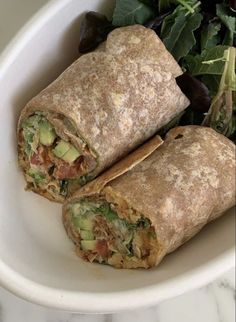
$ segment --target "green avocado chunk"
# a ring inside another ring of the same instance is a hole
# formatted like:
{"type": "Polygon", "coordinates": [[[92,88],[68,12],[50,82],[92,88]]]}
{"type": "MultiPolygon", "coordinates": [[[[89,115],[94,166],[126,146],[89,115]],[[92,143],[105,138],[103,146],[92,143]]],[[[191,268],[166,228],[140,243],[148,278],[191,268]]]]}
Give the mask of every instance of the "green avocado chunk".
{"type": "Polygon", "coordinates": [[[39,135],[40,143],[46,146],[48,146],[52,145],[56,137],[56,135],[55,131],[53,127],[48,121],[44,120],[39,124],[39,135]]]}
{"type": "Polygon", "coordinates": [[[80,230],[80,233],[81,239],[86,240],[92,240],[94,239],[94,235],[93,235],[92,231],[88,230],[80,230]]]}
{"type": "Polygon", "coordinates": [[[69,150],[69,151],[61,158],[65,161],[69,163],[72,163],[73,162],[81,155],[77,149],[71,145],[70,149],[69,150]]]}
{"type": "Polygon", "coordinates": [[[62,140],[61,139],[53,151],[54,155],[60,158],[69,163],[71,163],[75,161],[81,154],[80,153],[74,146],[67,142],[62,140]]]}
{"type": "Polygon", "coordinates": [[[96,249],[96,245],[97,241],[95,240],[81,240],[81,248],[84,250],[90,250],[92,251],[96,249]]]}
{"type": "Polygon", "coordinates": [[[93,227],[93,221],[88,218],[86,218],[81,216],[79,217],[72,217],[72,220],[74,224],[76,227],[81,229],[84,230],[92,231],[93,227]]]}

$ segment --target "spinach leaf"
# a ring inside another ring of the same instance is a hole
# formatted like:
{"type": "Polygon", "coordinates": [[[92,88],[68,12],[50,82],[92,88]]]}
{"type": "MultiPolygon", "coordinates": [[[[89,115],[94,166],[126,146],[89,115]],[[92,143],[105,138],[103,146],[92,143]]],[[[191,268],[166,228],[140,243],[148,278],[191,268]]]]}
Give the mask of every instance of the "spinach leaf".
{"type": "Polygon", "coordinates": [[[155,11],[144,3],[139,1],[140,0],[117,0],[116,2],[116,6],[113,15],[112,24],[117,27],[120,26],[124,26],[138,24],[143,24],[149,20],[155,17],[155,11]]]}
{"type": "Polygon", "coordinates": [[[158,0],[141,0],[139,1],[149,6],[156,8],[158,7],[158,0]]]}
{"type": "Polygon", "coordinates": [[[171,12],[167,12],[167,13],[158,16],[153,19],[149,20],[144,26],[153,30],[158,34],[159,34],[160,27],[163,21],[171,12]]]}
{"type": "Polygon", "coordinates": [[[168,50],[174,57],[178,61],[183,57],[187,55],[196,43],[196,40],[193,33],[196,29],[198,29],[201,23],[203,17],[200,13],[196,12],[196,13],[190,15],[186,15],[186,13],[181,6],[178,6],[173,13],[165,18],[163,22],[161,33],[161,37],[165,45],[168,50]]]}
{"type": "Polygon", "coordinates": [[[228,6],[226,4],[222,3],[216,5],[216,13],[217,15],[225,26],[226,26],[228,30],[227,29],[226,35],[223,41],[223,44],[230,46],[233,46],[233,42],[234,36],[236,32],[236,17],[231,16],[231,13],[228,6]]]}
{"type": "Polygon", "coordinates": [[[159,7],[159,13],[165,12],[166,10],[170,9],[171,5],[173,1],[169,0],[159,0],[158,9],[159,7]]]}
{"type": "Polygon", "coordinates": [[[44,183],[44,182],[46,178],[45,173],[44,175],[41,171],[33,169],[29,169],[28,174],[30,176],[33,178],[36,184],[36,185],[40,185],[40,184],[44,183]]]}
{"type": "Polygon", "coordinates": [[[100,213],[106,218],[108,222],[110,222],[114,220],[119,219],[119,218],[116,212],[111,209],[108,203],[104,204],[103,204],[94,210],[96,211],[94,212],[98,212],[100,213]]]}
{"type": "Polygon", "coordinates": [[[196,8],[200,5],[200,1],[192,0],[159,0],[158,9],[159,7],[159,13],[161,13],[165,12],[171,8],[173,4],[175,5],[179,5],[179,3],[182,7],[182,9],[184,9],[189,13],[194,13],[196,8]]]}
{"type": "Polygon", "coordinates": [[[201,51],[203,51],[206,49],[208,49],[216,46],[220,41],[220,36],[219,32],[221,28],[221,23],[217,22],[211,22],[207,25],[203,26],[203,28],[201,32],[201,51]]]}
{"type": "Polygon", "coordinates": [[[229,47],[220,45],[213,48],[207,49],[203,51],[201,55],[197,55],[195,56],[189,55],[184,58],[184,63],[185,67],[188,71],[192,75],[194,76],[207,74],[220,75],[223,73],[224,65],[225,65],[224,52],[224,51],[229,47]]]}

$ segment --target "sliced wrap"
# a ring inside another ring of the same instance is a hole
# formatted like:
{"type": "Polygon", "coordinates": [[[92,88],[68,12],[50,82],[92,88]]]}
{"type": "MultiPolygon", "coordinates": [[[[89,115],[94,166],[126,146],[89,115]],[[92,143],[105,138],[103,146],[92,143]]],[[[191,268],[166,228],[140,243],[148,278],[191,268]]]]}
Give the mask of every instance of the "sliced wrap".
{"type": "Polygon", "coordinates": [[[163,144],[141,162],[135,162],[138,158],[138,154],[123,160],[112,168],[76,193],[63,207],[63,222],[69,236],[76,245],[77,254],[87,261],[109,264],[117,268],[148,268],[158,265],[165,255],[172,252],[196,234],[209,222],[217,218],[236,203],[235,186],[235,147],[233,143],[222,135],[209,128],[194,126],[187,126],[173,129],[169,131],[163,144]]]}
{"type": "Polygon", "coordinates": [[[79,187],[94,177],[141,144],[176,115],[186,108],[189,102],[176,84],[175,77],[181,74],[181,69],[153,31],[138,25],[115,29],[110,33],[106,42],[97,50],[81,57],[77,60],[57,79],[28,103],[22,111],[18,124],[19,160],[27,182],[28,188],[52,200],[61,202],[79,187]]]}

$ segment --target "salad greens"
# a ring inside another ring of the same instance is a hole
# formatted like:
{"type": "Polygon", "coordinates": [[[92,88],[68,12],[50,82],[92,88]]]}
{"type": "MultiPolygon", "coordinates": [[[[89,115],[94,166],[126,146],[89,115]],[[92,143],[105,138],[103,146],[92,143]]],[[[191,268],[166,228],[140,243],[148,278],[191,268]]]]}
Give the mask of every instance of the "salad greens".
{"type": "Polygon", "coordinates": [[[236,122],[235,67],[236,25],[235,1],[218,0],[121,0],[116,0],[112,20],[108,21],[106,17],[99,14],[99,18],[96,13],[86,13],[84,21],[87,20],[87,27],[83,24],[80,41],[80,52],[87,52],[106,39],[107,34],[114,28],[136,24],[142,24],[148,28],[152,28],[162,40],[168,50],[174,57],[182,68],[184,74],[177,78],[177,83],[191,102],[185,113],[174,118],[160,133],[165,133],[166,129],[179,125],[195,124],[199,125],[210,126],[233,140],[236,140],[236,122]],[[96,23],[91,23],[91,14],[96,16],[96,23]],[[90,20],[88,24],[88,16],[90,20]]]}
{"type": "Polygon", "coordinates": [[[155,13],[152,8],[144,3],[137,0],[127,1],[121,0],[117,0],[116,6],[114,11],[113,16],[112,24],[117,27],[130,25],[139,24],[143,24],[148,20],[154,18],[155,14],[155,13]]]}

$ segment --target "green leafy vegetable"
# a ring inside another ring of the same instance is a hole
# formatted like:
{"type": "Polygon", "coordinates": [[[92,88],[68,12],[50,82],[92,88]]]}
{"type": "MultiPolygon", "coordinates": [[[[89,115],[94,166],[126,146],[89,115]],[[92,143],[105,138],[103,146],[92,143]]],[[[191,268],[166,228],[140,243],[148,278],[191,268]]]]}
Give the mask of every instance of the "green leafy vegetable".
{"type": "Polygon", "coordinates": [[[229,47],[224,53],[225,63],[224,70],[221,79],[219,89],[216,95],[212,101],[212,103],[208,113],[203,121],[203,125],[212,127],[219,132],[227,136],[231,136],[235,130],[235,122],[233,118],[232,120],[234,105],[236,104],[235,100],[236,82],[235,67],[236,53],[236,49],[233,47],[229,47]]]}
{"type": "Polygon", "coordinates": [[[152,8],[148,6],[144,3],[137,0],[117,0],[116,2],[116,6],[113,15],[112,24],[115,26],[124,26],[138,24],[143,24],[149,20],[155,17],[155,13],[152,8]]]}
{"type": "Polygon", "coordinates": [[[94,211],[97,212],[101,213],[106,218],[108,222],[110,222],[114,220],[119,219],[119,218],[116,212],[113,211],[110,207],[108,203],[105,204],[105,203],[100,206],[100,207],[95,209],[94,211]]]}
{"type": "Polygon", "coordinates": [[[46,179],[45,175],[41,172],[37,170],[31,169],[28,172],[29,176],[31,176],[34,180],[37,185],[42,184],[45,180],[46,179]]]}
{"type": "Polygon", "coordinates": [[[209,89],[210,97],[213,98],[216,94],[218,90],[220,82],[221,76],[222,75],[211,75],[205,74],[207,75],[203,75],[201,79],[202,81],[207,87],[209,89]]]}
{"type": "Polygon", "coordinates": [[[201,55],[197,55],[195,56],[189,55],[184,58],[185,63],[185,67],[191,75],[195,76],[207,74],[220,75],[224,72],[223,71],[225,63],[224,52],[228,47],[226,46],[221,46],[221,45],[213,48],[207,49],[203,51],[201,55]]]}
{"type": "Polygon", "coordinates": [[[220,40],[220,36],[219,32],[221,28],[221,24],[218,22],[212,22],[205,26],[204,26],[201,32],[201,51],[203,51],[206,49],[212,48],[216,46],[219,42],[220,40]]]}
{"type": "Polygon", "coordinates": [[[203,16],[199,13],[194,13],[190,15],[186,16],[186,12],[183,10],[181,6],[178,6],[172,14],[168,16],[164,19],[161,31],[161,37],[166,47],[171,53],[175,58],[178,61],[183,57],[187,55],[196,43],[196,40],[193,33],[200,26],[203,16]]]}
{"type": "Polygon", "coordinates": [[[221,19],[222,22],[227,28],[228,29],[223,42],[226,45],[233,46],[233,43],[234,35],[236,32],[236,17],[231,16],[231,13],[227,4],[222,3],[216,5],[216,12],[217,16],[221,19]]]}
{"type": "MultiPolygon", "coordinates": [[[[217,0],[133,0],[117,0],[113,16],[112,24],[103,16],[93,13],[92,22],[87,25],[84,31],[85,47],[95,48],[98,44],[106,39],[107,33],[115,27],[142,24],[146,27],[154,30],[164,43],[167,49],[179,63],[185,73],[176,80],[181,89],[190,100],[190,106],[182,113],[174,117],[159,133],[163,134],[171,128],[180,125],[195,124],[200,125],[205,118],[204,124],[211,126],[232,139],[236,139],[236,107],[234,90],[229,89],[229,74],[230,68],[234,68],[231,48],[229,56],[226,55],[227,50],[235,44],[236,38],[236,17],[234,12],[235,6],[233,1],[217,0]],[[210,105],[209,114],[205,117],[210,105]],[[227,72],[224,71],[227,65],[227,72]]],[[[28,139],[32,141],[32,135],[28,132],[28,139]]]]}
{"type": "Polygon", "coordinates": [[[170,9],[171,5],[173,2],[174,1],[168,0],[159,0],[159,6],[158,4],[159,11],[160,13],[164,12],[169,9],[170,9]]]}
{"type": "Polygon", "coordinates": [[[186,11],[187,9],[187,14],[190,13],[194,13],[196,8],[200,5],[200,1],[192,0],[159,0],[159,6],[158,4],[159,11],[160,13],[164,12],[169,9],[170,9],[173,4],[177,5],[180,4],[186,11]]]}

